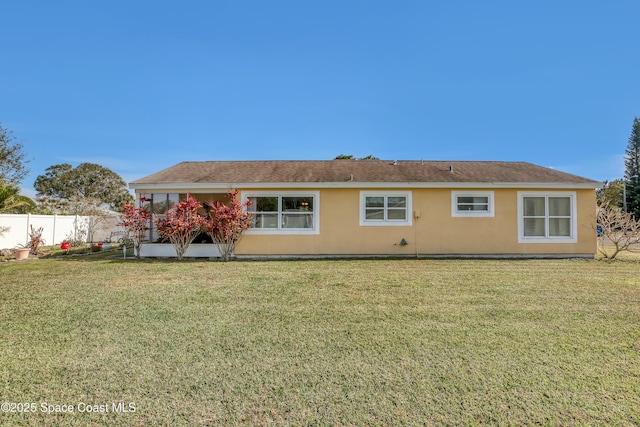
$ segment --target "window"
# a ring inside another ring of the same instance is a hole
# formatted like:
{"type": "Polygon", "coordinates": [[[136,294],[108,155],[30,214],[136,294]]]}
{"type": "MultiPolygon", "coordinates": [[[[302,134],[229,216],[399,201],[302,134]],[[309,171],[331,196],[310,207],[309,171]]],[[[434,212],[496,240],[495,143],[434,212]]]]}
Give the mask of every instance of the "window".
{"type": "Polygon", "coordinates": [[[151,203],[149,204],[150,211],[155,214],[165,214],[179,202],[179,194],[175,193],[155,193],[151,194],[151,198],[146,200],[151,203]]]}
{"type": "Polygon", "coordinates": [[[548,242],[567,243],[573,243],[577,241],[577,230],[575,193],[571,192],[542,193],[537,192],[519,192],[519,204],[518,208],[519,216],[519,243],[525,243],[548,242]]]}
{"type": "Polygon", "coordinates": [[[253,214],[253,225],[249,232],[267,234],[318,234],[319,230],[318,212],[319,192],[303,193],[286,193],[256,192],[244,195],[245,200],[249,200],[251,204],[248,210],[253,214]]]}
{"type": "Polygon", "coordinates": [[[370,225],[374,226],[411,225],[411,193],[403,192],[386,192],[382,193],[366,192],[361,192],[361,201],[360,226],[366,226],[370,225]]]}
{"type": "Polygon", "coordinates": [[[492,191],[486,192],[479,192],[473,191],[469,192],[453,191],[452,194],[452,217],[494,217],[494,194],[492,191]]]}
{"type": "Polygon", "coordinates": [[[149,241],[154,241],[159,238],[153,219],[158,217],[165,218],[167,211],[174,207],[179,201],[179,194],[175,193],[157,193],[147,194],[142,194],[138,194],[138,205],[141,207],[147,207],[153,215],[149,222],[149,229],[147,237],[149,241]]]}

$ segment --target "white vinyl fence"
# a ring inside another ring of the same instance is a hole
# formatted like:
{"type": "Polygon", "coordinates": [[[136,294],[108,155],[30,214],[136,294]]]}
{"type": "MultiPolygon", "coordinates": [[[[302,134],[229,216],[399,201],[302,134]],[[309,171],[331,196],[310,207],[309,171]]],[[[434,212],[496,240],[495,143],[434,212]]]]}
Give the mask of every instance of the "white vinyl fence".
{"type": "Polygon", "coordinates": [[[96,221],[96,217],[80,216],[48,215],[14,214],[0,214],[0,230],[4,228],[9,227],[0,237],[0,249],[11,249],[21,244],[25,244],[29,241],[30,226],[33,225],[34,229],[43,228],[42,236],[46,245],[56,245],[67,239],[80,240],[88,242],[109,241],[112,236],[121,236],[124,230],[118,226],[118,216],[113,216],[105,220],[101,220],[98,225],[90,226],[96,221]],[[93,230],[93,236],[90,235],[93,230]]]}

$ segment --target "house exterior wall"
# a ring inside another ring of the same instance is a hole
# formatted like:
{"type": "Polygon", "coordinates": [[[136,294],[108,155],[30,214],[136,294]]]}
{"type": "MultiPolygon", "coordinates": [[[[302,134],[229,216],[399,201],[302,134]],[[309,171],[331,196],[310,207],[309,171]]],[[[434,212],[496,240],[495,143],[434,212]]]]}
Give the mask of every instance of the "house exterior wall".
{"type": "MultiPolygon", "coordinates": [[[[247,232],[235,250],[238,256],[281,255],[384,255],[399,256],[424,255],[523,255],[527,256],[546,255],[593,256],[596,252],[596,236],[590,225],[595,221],[595,191],[591,189],[545,189],[527,188],[526,191],[554,192],[561,191],[576,193],[576,243],[519,243],[518,233],[518,191],[525,190],[490,188],[464,189],[471,191],[489,191],[493,193],[495,210],[493,216],[473,218],[452,216],[452,188],[418,189],[413,190],[385,188],[366,190],[383,193],[395,190],[410,191],[412,195],[412,225],[402,226],[360,226],[360,189],[331,188],[311,189],[307,191],[319,191],[319,233],[302,235],[259,234],[251,231],[247,232]],[[407,245],[399,244],[404,239],[407,245]]],[[[264,189],[241,189],[241,195],[264,189]]],[[[279,191],[305,192],[299,188],[279,191]]]]}

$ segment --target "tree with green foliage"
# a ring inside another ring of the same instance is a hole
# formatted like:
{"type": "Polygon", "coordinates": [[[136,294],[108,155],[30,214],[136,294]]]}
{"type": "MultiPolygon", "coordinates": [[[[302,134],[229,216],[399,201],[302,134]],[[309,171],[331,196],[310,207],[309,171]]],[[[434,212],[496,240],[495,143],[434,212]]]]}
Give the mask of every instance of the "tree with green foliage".
{"type": "Polygon", "coordinates": [[[65,210],[66,205],[76,199],[94,200],[95,204],[108,205],[111,210],[122,211],[123,204],[132,204],[134,200],[132,195],[128,191],[126,182],[117,174],[109,169],[93,163],[83,163],[74,168],[69,164],[53,165],[46,169],[46,173],[37,177],[34,186],[38,193],[38,197],[56,202],[58,210],[65,210]]]}
{"type": "Polygon", "coordinates": [[[5,214],[23,214],[32,212],[36,208],[36,204],[33,200],[26,196],[20,195],[18,186],[15,184],[11,184],[6,182],[0,181],[0,213],[5,214]]]}
{"type": "Polygon", "coordinates": [[[29,162],[26,158],[22,145],[16,142],[15,138],[10,131],[2,127],[0,122],[0,181],[12,185],[18,186],[23,179],[28,174],[29,170],[25,165],[29,162]]]}
{"type": "Polygon", "coordinates": [[[68,188],[73,170],[72,164],[64,164],[52,165],[46,169],[44,175],[39,175],[34,183],[34,187],[38,192],[38,197],[43,197],[65,199],[71,198],[70,197],[75,194],[68,188]]]}
{"type": "Polygon", "coordinates": [[[633,122],[632,131],[628,141],[627,147],[625,151],[625,161],[626,201],[627,211],[633,214],[636,218],[640,219],[640,120],[636,116],[633,122]]]}
{"type": "Polygon", "coordinates": [[[598,205],[600,205],[606,200],[609,206],[613,208],[622,208],[623,204],[623,187],[624,183],[622,179],[617,179],[612,181],[604,181],[602,187],[596,190],[596,193],[598,205]]]}

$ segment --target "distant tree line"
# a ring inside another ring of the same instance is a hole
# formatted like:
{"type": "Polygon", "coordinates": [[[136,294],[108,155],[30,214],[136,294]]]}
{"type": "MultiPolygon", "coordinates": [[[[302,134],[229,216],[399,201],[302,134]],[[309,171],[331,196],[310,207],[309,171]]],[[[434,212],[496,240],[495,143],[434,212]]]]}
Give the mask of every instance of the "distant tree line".
{"type": "Polygon", "coordinates": [[[365,157],[357,158],[356,159],[353,155],[349,155],[341,154],[337,156],[336,156],[334,160],[381,160],[377,157],[372,156],[374,155],[369,155],[365,157]]]}
{"type": "MultiPolygon", "coordinates": [[[[20,195],[20,184],[29,172],[27,157],[23,145],[17,142],[11,131],[7,130],[0,124],[0,213],[52,213],[56,212],[69,213],[84,213],[96,207],[107,207],[121,212],[123,204],[133,203],[133,197],[129,192],[126,183],[119,175],[107,168],[93,163],[84,163],[75,167],[66,163],[53,165],[46,169],[44,174],[37,177],[34,186],[37,192],[37,204],[28,197],[20,195]]],[[[599,205],[606,199],[608,205],[631,213],[636,219],[640,219],[640,120],[635,116],[625,152],[624,160],[625,173],[623,178],[607,181],[596,191],[599,205]]],[[[357,158],[352,155],[339,154],[334,160],[380,160],[372,155],[357,158]]]]}

